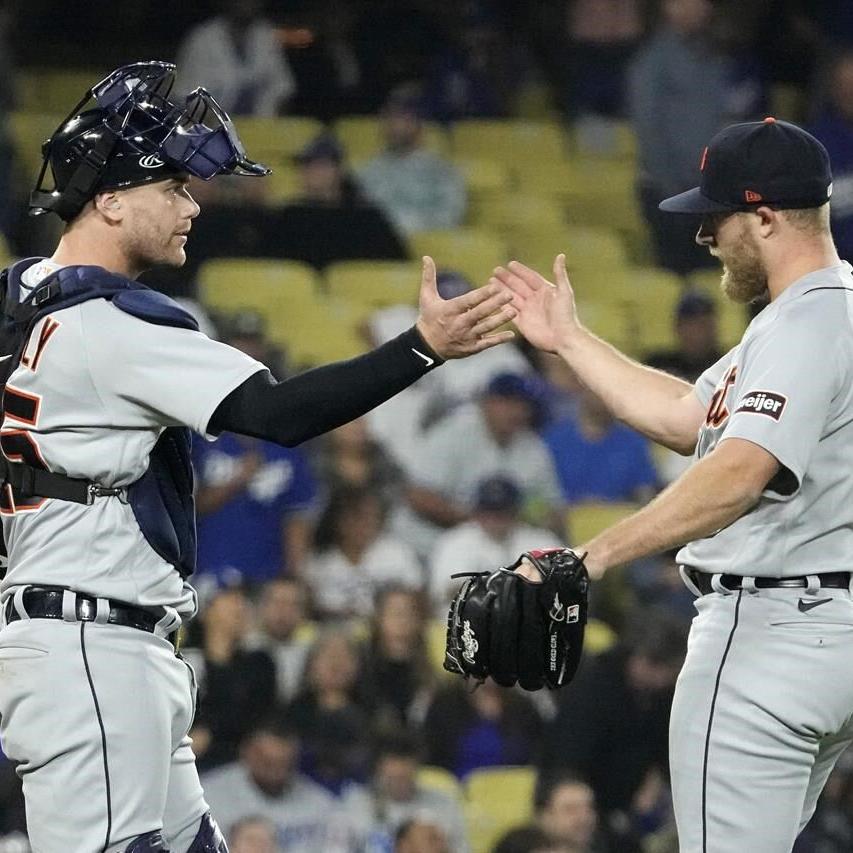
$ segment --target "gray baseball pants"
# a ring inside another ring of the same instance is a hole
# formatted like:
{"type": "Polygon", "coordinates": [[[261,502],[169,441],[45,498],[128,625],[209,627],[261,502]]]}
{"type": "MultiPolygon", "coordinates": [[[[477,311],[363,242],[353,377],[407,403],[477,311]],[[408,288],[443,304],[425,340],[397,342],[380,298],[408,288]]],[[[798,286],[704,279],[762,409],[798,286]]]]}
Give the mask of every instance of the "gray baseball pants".
{"type": "Polygon", "coordinates": [[[18,764],[25,797],[29,837],[34,853],[119,853],[138,835],[160,829],[174,853],[186,851],[195,836],[201,816],[207,811],[187,734],[194,714],[195,684],[192,672],[166,639],[131,627],[45,619],[21,619],[5,626],[0,633],[0,737],[5,754],[18,764]]]}
{"type": "Polygon", "coordinates": [[[681,853],[790,853],[796,837],[813,814],[819,796],[838,757],[853,740],[853,601],[849,590],[801,587],[713,592],[697,598],[686,659],[676,687],[670,726],[670,759],[675,812],[681,853]]]}

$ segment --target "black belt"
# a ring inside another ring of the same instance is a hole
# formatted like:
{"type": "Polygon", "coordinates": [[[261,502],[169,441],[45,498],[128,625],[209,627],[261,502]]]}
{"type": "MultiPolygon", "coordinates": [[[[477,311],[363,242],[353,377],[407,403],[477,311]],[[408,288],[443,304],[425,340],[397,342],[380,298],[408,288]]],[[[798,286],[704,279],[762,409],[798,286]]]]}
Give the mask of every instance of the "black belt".
{"type": "MultiPolygon", "coordinates": [[[[53,588],[30,587],[24,590],[21,603],[29,618],[64,619],[63,608],[64,588],[53,588]]],[[[105,623],[133,628],[153,634],[160,618],[153,613],[140,607],[109,599],[109,613],[105,623]]],[[[94,622],[97,614],[97,598],[75,592],[75,613],[77,621],[86,622],[94,622]]],[[[22,618],[14,607],[14,596],[7,601],[5,615],[7,624],[17,621],[22,618]]],[[[174,631],[165,638],[175,646],[178,631],[174,631]]]]}
{"type": "MultiPolygon", "coordinates": [[[[780,578],[760,577],[754,577],[755,588],[806,588],[809,582],[806,576],[780,578]]],[[[831,588],[846,589],[850,587],[851,577],[850,572],[831,572],[812,575],[818,580],[820,588],[831,588]]],[[[712,586],[713,574],[685,567],[683,571],[703,596],[715,591],[712,586]]],[[[742,588],[743,576],[728,574],[721,574],[719,579],[723,587],[730,591],[736,591],[742,588]]]]}

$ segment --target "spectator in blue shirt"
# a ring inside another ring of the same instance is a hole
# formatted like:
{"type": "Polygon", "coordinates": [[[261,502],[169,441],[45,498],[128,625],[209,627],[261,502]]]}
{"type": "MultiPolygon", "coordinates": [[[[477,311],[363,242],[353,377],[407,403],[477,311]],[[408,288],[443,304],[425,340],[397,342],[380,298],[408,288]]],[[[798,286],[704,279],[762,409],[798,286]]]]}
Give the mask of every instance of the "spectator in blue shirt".
{"type": "Polygon", "coordinates": [[[634,431],[618,423],[591,392],[585,389],[579,393],[577,416],[556,421],[545,430],[543,437],[552,455],[563,495],[568,504],[588,500],[645,502],[653,495],[657,482],[657,475],[651,456],[647,440],[634,431]]]}
{"type": "MultiPolygon", "coordinates": [[[[236,569],[247,583],[258,584],[280,575],[296,575],[309,549],[312,531],[311,512],[317,498],[317,484],[305,452],[299,448],[290,448],[225,432],[214,444],[197,439],[193,446],[193,462],[197,478],[198,562],[200,573],[231,580],[236,569]]],[[[247,311],[233,317],[227,343],[267,363],[262,323],[247,311]]]]}

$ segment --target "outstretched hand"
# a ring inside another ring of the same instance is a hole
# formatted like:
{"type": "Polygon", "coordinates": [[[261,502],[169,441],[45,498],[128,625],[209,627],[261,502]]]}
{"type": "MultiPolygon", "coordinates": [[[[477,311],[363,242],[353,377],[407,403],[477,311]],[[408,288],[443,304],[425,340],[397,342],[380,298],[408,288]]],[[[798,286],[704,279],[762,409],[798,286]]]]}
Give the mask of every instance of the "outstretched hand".
{"type": "Polygon", "coordinates": [[[499,285],[512,295],[512,305],[516,311],[515,325],[528,341],[541,350],[556,352],[571,340],[581,327],[577,317],[574,295],[565,266],[565,254],[560,254],[555,259],[553,268],[556,286],[536,271],[517,261],[509,262],[508,268],[497,267],[488,285],[499,285]]]}
{"type": "Polygon", "coordinates": [[[516,311],[511,304],[514,296],[497,282],[448,300],[443,299],[438,292],[435,265],[432,257],[424,256],[423,261],[423,272],[419,300],[420,312],[416,326],[428,345],[443,359],[462,358],[511,340],[515,336],[512,331],[497,331],[501,326],[515,318],[516,311]]]}

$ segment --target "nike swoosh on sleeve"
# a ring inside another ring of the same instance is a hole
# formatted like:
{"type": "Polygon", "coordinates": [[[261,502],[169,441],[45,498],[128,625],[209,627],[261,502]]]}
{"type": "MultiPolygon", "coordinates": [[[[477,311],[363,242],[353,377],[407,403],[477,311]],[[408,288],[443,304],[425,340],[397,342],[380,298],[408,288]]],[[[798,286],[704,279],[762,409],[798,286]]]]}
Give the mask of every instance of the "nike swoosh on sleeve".
{"type": "Polygon", "coordinates": [[[412,352],[414,353],[424,361],[426,366],[430,366],[434,364],[435,360],[414,348],[412,348],[412,352]]]}

